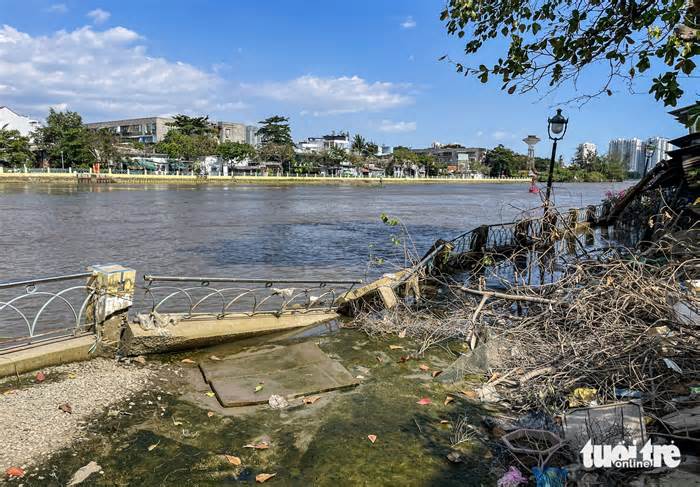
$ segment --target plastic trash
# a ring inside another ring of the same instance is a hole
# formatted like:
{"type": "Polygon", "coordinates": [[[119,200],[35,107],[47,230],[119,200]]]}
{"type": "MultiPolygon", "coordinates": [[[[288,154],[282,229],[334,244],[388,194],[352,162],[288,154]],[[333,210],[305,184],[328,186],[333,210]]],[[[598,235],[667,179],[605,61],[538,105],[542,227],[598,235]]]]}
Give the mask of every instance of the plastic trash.
{"type": "Polygon", "coordinates": [[[641,399],[642,395],[640,391],[622,388],[615,388],[615,395],[617,399],[641,399]]]}
{"type": "Polygon", "coordinates": [[[516,487],[522,484],[527,484],[528,480],[526,477],[524,477],[518,468],[512,465],[507,472],[499,479],[497,483],[497,487],[516,487]]]}
{"type": "Polygon", "coordinates": [[[537,467],[533,467],[532,471],[535,478],[537,487],[565,487],[568,474],[567,468],[549,467],[545,467],[543,470],[537,467]]]}

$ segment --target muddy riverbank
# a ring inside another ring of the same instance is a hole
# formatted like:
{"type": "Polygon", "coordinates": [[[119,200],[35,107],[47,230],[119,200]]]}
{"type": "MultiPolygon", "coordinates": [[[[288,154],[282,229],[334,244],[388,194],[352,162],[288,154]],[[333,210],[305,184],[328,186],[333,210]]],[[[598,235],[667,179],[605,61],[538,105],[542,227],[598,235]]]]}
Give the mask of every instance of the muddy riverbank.
{"type": "MultiPolygon", "coordinates": [[[[405,360],[414,344],[397,338],[390,341],[371,339],[359,331],[321,327],[322,336],[310,336],[308,331],[263,339],[280,344],[311,340],[360,380],[360,385],[350,390],[322,394],[311,405],[295,398],[287,409],[279,411],[266,406],[229,409],[221,408],[205,386],[195,363],[214,354],[222,356],[262,342],[259,338],[168,357],[149,358],[148,366],[130,365],[148,377],[153,385],[130,398],[95,411],[86,421],[77,441],[66,442],[47,459],[37,456],[21,482],[25,485],[64,485],[76,470],[94,460],[104,472],[89,479],[96,485],[215,485],[253,482],[259,473],[276,473],[271,485],[447,485],[477,485],[490,478],[491,452],[474,440],[452,447],[455,426],[461,420],[478,424],[481,406],[432,377],[449,364],[454,356],[443,349],[433,349],[418,359],[405,360]],[[455,449],[463,453],[462,463],[452,463],[445,456],[455,449]],[[239,457],[242,464],[234,466],[224,455],[239,457]],[[245,445],[267,443],[268,449],[251,449],[245,445]],[[374,444],[367,437],[376,435],[374,444]]],[[[39,421],[22,433],[28,437],[41,434],[39,421]]],[[[40,391],[44,384],[33,384],[27,390],[40,391]]],[[[73,379],[64,379],[61,388],[69,388],[73,379]]]]}

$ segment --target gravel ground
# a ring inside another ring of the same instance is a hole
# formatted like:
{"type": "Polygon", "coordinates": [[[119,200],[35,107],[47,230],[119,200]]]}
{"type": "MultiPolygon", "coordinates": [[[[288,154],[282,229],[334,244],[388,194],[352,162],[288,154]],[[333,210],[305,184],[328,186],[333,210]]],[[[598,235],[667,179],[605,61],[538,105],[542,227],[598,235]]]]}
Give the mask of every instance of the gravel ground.
{"type": "MultiPolygon", "coordinates": [[[[110,404],[123,401],[131,395],[147,387],[154,372],[148,366],[122,365],[113,360],[99,358],[90,361],[49,368],[43,371],[46,375],[46,381],[15,390],[10,390],[0,395],[0,434],[2,438],[0,452],[0,476],[8,467],[34,464],[60,449],[68,446],[82,436],[88,417],[105,410],[110,404]],[[72,413],[63,412],[58,407],[66,403],[70,405],[72,413]],[[63,375],[61,379],[54,379],[57,374],[63,375]]],[[[7,389],[8,381],[2,389],[7,389]]]]}

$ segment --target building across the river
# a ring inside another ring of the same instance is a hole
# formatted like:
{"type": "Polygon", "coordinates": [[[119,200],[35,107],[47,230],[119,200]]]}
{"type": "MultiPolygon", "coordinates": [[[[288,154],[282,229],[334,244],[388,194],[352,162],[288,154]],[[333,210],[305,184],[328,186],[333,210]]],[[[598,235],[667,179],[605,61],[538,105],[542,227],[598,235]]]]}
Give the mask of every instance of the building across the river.
{"type": "Polygon", "coordinates": [[[19,131],[22,136],[28,136],[41,126],[40,122],[19,114],[15,112],[7,106],[0,106],[0,129],[13,130],[19,131]]]}
{"type": "MultiPolygon", "coordinates": [[[[139,118],[87,123],[86,127],[96,130],[104,128],[110,129],[121,139],[125,141],[136,141],[144,143],[156,143],[162,141],[170,129],[174,120],[169,117],[156,117],[139,118]]],[[[213,124],[217,131],[219,142],[246,142],[255,141],[255,135],[256,127],[247,126],[242,123],[219,121],[213,124]]]]}
{"type": "Polygon", "coordinates": [[[456,168],[456,172],[463,173],[468,173],[471,169],[471,165],[475,163],[482,163],[485,159],[487,150],[485,148],[473,147],[465,147],[459,144],[448,144],[444,145],[434,142],[430,148],[420,149],[413,149],[412,151],[418,154],[426,154],[434,156],[436,161],[456,168]]]}

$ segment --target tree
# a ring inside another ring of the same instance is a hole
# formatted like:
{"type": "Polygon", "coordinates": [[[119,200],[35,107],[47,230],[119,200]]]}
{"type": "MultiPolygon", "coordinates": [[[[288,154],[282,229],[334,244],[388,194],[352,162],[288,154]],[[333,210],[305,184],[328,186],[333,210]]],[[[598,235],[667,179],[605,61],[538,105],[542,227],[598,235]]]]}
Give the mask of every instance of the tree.
{"type": "Polygon", "coordinates": [[[229,161],[241,161],[247,159],[253,159],[256,155],[256,150],[252,145],[245,143],[227,141],[218,145],[215,152],[223,159],[229,161]]]}
{"type": "Polygon", "coordinates": [[[287,117],[277,116],[273,116],[261,121],[260,120],[261,127],[257,130],[256,135],[261,136],[261,145],[271,144],[292,146],[293,143],[287,117]]]}
{"type": "Polygon", "coordinates": [[[29,137],[22,136],[18,130],[9,130],[4,126],[0,128],[0,162],[5,162],[14,168],[23,165],[29,165],[34,160],[34,156],[31,150],[29,137]]]}
{"type": "Polygon", "coordinates": [[[279,144],[269,143],[261,146],[258,151],[258,158],[263,161],[277,162],[285,166],[285,170],[290,171],[290,163],[294,158],[294,153],[293,146],[286,144],[279,144]]]}
{"type": "Polygon", "coordinates": [[[612,95],[617,81],[623,81],[632,89],[636,78],[647,79],[649,69],[655,73],[648,91],[666,105],[674,106],[683,93],[679,79],[692,73],[697,68],[692,58],[700,53],[700,32],[697,28],[700,17],[700,0],[593,0],[585,2],[570,0],[496,0],[490,1],[450,0],[440,16],[445,23],[448,34],[467,39],[464,49],[466,56],[482,53],[493,57],[494,61],[475,68],[456,62],[456,70],[465,75],[474,75],[484,84],[491,78],[499,78],[507,93],[537,91],[545,84],[553,90],[568,82],[575,83],[583,73],[601,64],[607,69],[600,84],[591,92],[577,96],[574,100],[583,101],[602,94],[612,95]],[[488,42],[501,37],[506,39],[507,49],[492,49],[488,42]]]}
{"type": "Polygon", "coordinates": [[[521,154],[518,154],[502,145],[499,145],[486,153],[485,163],[490,169],[490,176],[495,177],[505,176],[508,177],[515,176],[518,172],[527,168],[527,157],[521,154]]]}
{"type": "Polygon", "coordinates": [[[371,157],[376,155],[378,151],[378,145],[375,143],[370,141],[366,143],[363,151],[363,155],[366,157],[371,157]]]}
{"type": "Polygon", "coordinates": [[[50,165],[59,167],[64,163],[69,166],[77,165],[84,166],[93,163],[95,159],[91,149],[89,130],[83,125],[81,116],[75,111],[58,112],[51,108],[44,127],[39,128],[36,133],[36,141],[39,148],[48,160],[50,165]]]}
{"type": "Polygon", "coordinates": [[[366,145],[366,140],[359,134],[355,134],[352,141],[351,146],[351,150],[357,154],[361,154],[364,152],[366,145]]]}
{"type": "Polygon", "coordinates": [[[291,162],[294,158],[294,154],[293,143],[287,117],[277,116],[273,116],[259,122],[261,126],[256,133],[261,139],[261,146],[259,150],[260,157],[264,160],[278,162],[282,164],[284,170],[291,171],[291,162]]]}
{"type": "Polygon", "coordinates": [[[190,136],[205,136],[216,137],[217,133],[216,127],[210,122],[208,116],[200,117],[192,117],[182,114],[178,114],[173,117],[173,122],[167,124],[182,134],[190,136]]]}
{"type": "Polygon", "coordinates": [[[101,128],[90,133],[89,134],[89,149],[95,161],[101,163],[105,163],[110,167],[120,156],[120,152],[117,145],[117,137],[109,128],[101,128]]]}
{"type": "Polygon", "coordinates": [[[167,133],[162,141],[156,144],[156,152],[167,154],[171,159],[178,159],[186,161],[193,161],[199,157],[215,154],[217,149],[217,139],[207,135],[187,135],[177,130],[172,130],[167,133]]]}

